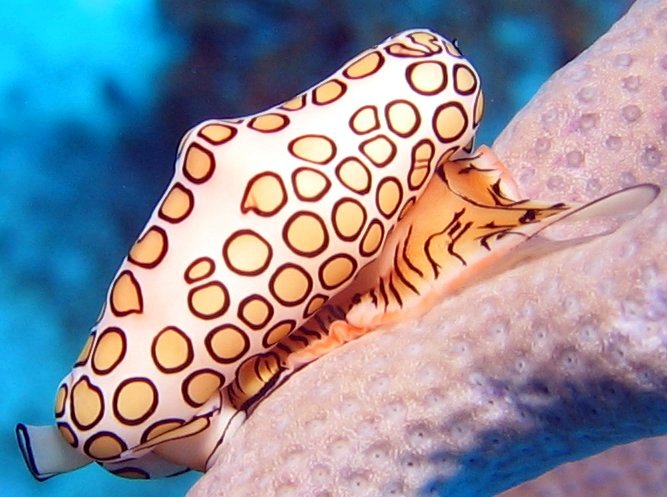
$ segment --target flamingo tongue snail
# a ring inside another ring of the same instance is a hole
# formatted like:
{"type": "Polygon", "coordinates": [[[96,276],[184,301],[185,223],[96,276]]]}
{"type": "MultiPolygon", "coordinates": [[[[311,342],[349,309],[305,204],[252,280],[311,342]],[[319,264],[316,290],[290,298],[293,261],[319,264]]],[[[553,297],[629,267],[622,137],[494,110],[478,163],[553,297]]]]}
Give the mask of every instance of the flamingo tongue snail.
{"type": "Polygon", "coordinates": [[[554,223],[594,215],[634,215],[651,202],[659,190],[654,185],[638,185],[583,205],[522,200],[508,171],[486,147],[472,154],[472,141],[483,114],[483,98],[477,73],[451,41],[428,30],[403,31],[362,53],[314,88],[262,113],[241,118],[205,121],[188,132],[179,146],[173,180],[115,276],[102,311],[72,369],[56,390],[55,426],[17,425],[17,439],[31,473],[41,480],[95,461],[119,476],[138,478],[169,476],[191,469],[207,470],[235,430],[264,397],[300,367],[342,343],[388,322],[424,311],[432,301],[519,253],[530,255],[541,232],[554,223]]]}

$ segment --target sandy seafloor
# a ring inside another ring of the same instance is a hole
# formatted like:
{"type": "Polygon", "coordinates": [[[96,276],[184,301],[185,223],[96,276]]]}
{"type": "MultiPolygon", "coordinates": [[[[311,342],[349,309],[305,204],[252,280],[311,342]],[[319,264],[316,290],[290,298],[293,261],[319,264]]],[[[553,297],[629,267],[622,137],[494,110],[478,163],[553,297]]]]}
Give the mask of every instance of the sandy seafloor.
{"type": "Polygon", "coordinates": [[[171,479],[145,482],[119,479],[94,465],[40,484],[25,469],[14,439],[14,425],[19,421],[37,424],[51,423],[55,387],[71,367],[100,308],[112,276],[170,178],[178,139],[189,127],[206,118],[251,114],[288,98],[319,81],[352,56],[395,32],[420,25],[458,39],[463,51],[481,73],[488,109],[478,143],[489,143],[553,72],[590,44],[627,10],[630,0],[480,0],[326,1],[293,1],[55,0],[3,0],[0,6],[0,327],[2,395],[0,402],[0,495],[9,497],[182,496],[198,477],[196,472],[171,479]]]}

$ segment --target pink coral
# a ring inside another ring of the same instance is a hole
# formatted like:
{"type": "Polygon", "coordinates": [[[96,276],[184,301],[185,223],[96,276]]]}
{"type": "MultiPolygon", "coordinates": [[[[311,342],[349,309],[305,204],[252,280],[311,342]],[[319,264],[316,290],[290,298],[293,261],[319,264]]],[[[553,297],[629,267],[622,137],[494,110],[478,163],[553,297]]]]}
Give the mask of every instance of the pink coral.
{"type": "MultiPolygon", "coordinates": [[[[319,496],[432,495],[493,495],[561,464],[624,442],[665,433],[667,405],[667,222],[667,197],[663,194],[645,212],[611,236],[529,263],[446,299],[422,318],[371,334],[334,352],[301,371],[265,401],[229,443],[216,464],[191,490],[190,497],[277,495],[319,496]]],[[[529,105],[513,120],[494,147],[515,173],[522,189],[529,197],[568,200],[589,199],[630,184],[647,181],[667,185],[667,161],[667,4],[658,0],[639,0],[622,20],[580,57],[553,76],[529,105]]]]}
{"type": "Polygon", "coordinates": [[[498,497],[614,497],[622,496],[641,497],[664,497],[667,486],[667,439],[659,437],[643,440],[611,449],[601,454],[579,461],[565,464],[532,481],[523,484],[502,494],[498,497]]]}

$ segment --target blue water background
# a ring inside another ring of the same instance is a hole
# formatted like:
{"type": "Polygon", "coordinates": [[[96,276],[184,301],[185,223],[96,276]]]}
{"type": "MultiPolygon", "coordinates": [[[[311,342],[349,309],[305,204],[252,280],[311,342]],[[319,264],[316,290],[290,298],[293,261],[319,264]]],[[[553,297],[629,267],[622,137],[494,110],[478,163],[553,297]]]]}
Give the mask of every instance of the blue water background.
{"type": "Polygon", "coordinates": [[[55,387],[71,367],[98,312],[114,272],[170,179],[178,139],[189,127],[206,118],[235,116],[252,113],[284,100],[316,83],[358,52],[397,31],[422,25],[458,39],[463,52],[477,65],[485,87],[487,111],[479,143],[489,143],[550,75],[592,42],[628,8],[629,0],[495,0],[310,1],[48,0],[3,0],[0,4],[0,345],[0,376],[3,380],[0,401],[0,495],[9,497],[182,496],[198,477],[196,472],[173,479],[142,482],[119,479],[95,465],[42,483],[35,482],[25,469],[14,440],[14,424],[20,421],[38,424],[50,424],[55,387]]]}

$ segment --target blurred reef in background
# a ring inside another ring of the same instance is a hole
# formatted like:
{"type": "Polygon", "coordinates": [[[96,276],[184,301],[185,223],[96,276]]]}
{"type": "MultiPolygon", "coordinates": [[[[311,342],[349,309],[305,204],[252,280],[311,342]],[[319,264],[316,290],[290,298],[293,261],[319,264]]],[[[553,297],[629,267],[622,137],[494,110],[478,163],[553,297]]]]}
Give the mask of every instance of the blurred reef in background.
{"type": "Polygon", "coordinates": [[[429,27],[459,41],[461,49],[479,70],[485,90],[487,111],[478,143],[489,143],[550,75],[589,45],[629,8],[630,0],[467,0],[337,1],[167,0],[3,0],[0,10],[0,337],[4,356],[0,364],[4,387],[0,415],[0,495],[17,497],[122,495],[126,497],[182,496],[198,476],[194,473],[171,480],[136,482],[119,479],[94,466],[39,484],[30,477],[15,446],[13,427],[18,420],[42,425],[52,421],[52,404],[57,384],[68,371],[97,315],[115,270],[145,222],[171,176],[176,148],[184,131],[201,120],[251,114],[298,94],[338,68],[343,62],[391,34],[412,27],[429,27]]]}

